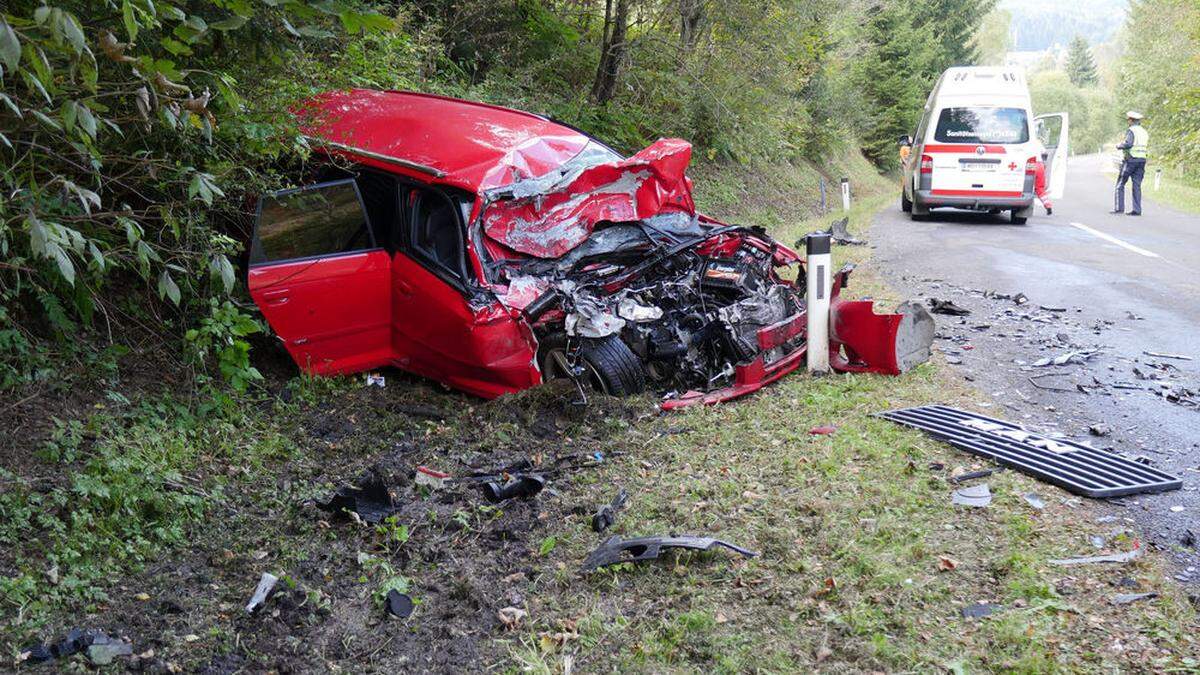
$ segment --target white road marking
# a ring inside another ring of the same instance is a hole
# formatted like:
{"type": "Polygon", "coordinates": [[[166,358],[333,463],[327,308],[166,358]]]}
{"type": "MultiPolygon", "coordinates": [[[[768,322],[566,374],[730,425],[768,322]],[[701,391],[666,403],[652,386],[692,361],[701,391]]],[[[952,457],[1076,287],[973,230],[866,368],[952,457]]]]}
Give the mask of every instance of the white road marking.
{"type": "Polygon", "coordinates": [[[1146,257],[1155,258],[1160,258],[1158,254],[1134,245],[1078,222],[1070,222],[1072,226],[1130,251],[1146,257]]]}

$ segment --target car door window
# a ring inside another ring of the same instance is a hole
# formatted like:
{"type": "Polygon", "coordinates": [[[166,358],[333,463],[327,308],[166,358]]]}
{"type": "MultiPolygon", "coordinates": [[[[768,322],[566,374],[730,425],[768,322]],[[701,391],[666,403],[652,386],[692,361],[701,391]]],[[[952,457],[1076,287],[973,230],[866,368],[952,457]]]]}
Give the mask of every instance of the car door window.
{"type": "Polygon", "coordinates": [[[359,191],[353,179],[346,179],[265,195],[260,201],[258,217],[251,249],[251,264],[258,264],[333,255],[374,248],[375,242],[359,191]]]}
{"type": "Polygon", "coordinates": [[[411,243],[414,254],[437,273],[448,276],[460,283],[463,279],[463,248],[464,236],[452,201],[440,193],[423,190],[414,190],[412,198],[411,243]]]}

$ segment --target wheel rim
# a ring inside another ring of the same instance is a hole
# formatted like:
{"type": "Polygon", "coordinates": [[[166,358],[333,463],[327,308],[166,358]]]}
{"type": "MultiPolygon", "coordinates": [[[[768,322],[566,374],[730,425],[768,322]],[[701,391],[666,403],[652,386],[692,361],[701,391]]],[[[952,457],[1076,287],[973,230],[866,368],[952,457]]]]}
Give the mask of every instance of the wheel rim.
{"type": "MultiPolygon", "coordinates": [[[[555,348],[548,351],[543,363],[543,380],[548,381],[555,379],[571,379],[570,369],[565,349],[555,348]]],[[[583,384],[593,391],[607,395],[611,393],[604,380],[588,360],[583,359],[584,373],[581,379],[583,384]]]]}

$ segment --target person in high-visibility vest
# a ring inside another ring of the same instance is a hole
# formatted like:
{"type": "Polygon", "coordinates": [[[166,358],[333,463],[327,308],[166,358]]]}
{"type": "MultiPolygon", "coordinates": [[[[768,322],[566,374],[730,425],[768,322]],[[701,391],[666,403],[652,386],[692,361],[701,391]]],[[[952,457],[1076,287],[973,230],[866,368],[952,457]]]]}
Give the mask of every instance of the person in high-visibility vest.
{"type": "Polygon", "coordinates": [[[1124,141],[1116,147],[1124,152],[1116,187],[1113,214],[1124,214],[1124,189],[1127,182],[1132,179],[1132,209],[1127,215],[1138,216],[1142,215],[1141,186],[1144,176],[1148,152],[1149,134],[1141,125],[1143,114],[1130,110],[1127,114],[1129,126],[1124,141]]]}

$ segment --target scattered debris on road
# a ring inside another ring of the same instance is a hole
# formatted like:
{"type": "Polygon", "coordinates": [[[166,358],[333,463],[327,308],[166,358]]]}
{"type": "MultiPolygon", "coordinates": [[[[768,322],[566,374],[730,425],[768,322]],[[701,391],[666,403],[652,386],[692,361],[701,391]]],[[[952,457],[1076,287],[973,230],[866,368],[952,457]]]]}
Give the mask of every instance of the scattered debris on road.
{"type": "Polygon", "coordinates": [[[1080,350],[1067,352],[1054,357],[1049,357],[1037,360],[1032,364],[1034,367],[1059,366],[1073,364],[1081,364],[1085,363],[1100,352],[1096,349],[1089,350],[1080,350]]]}
{"type": "Polygon", "coordinates": [[[935,314],[951,315],[956,316],[965,316],[971,314],[970,310],[962,307],[949,300],[942,300],[932,297],[927,299],[927,302],[930,307],[930,311],[935,314]]]}
{"type": "Polygon", "coordinates": [[[1105,437],[1111,435],[1113,429],[1108,424],[1102,423],[1089,426],[1089,434],[1098,437],[1105,437]]]}
{"type": "Polygon", "coordinates": [[[586,557],[582,567],[583,572],[590,572],[603,567],[624,562],[641,562],[658,558],[664,548],[680,548],[705,551],[718,547],[723,547],[747,557],[755,557],[757,553],[715,538],[691,536],[655,536],[624,539],[619,536],[613,536],[608,539],[586,557]]]}
{"type": "Polygon", "coordinates": [[[1175,354],[1154,352],[1155,351],[1144,351],[1143,354],[1147,356],[1158,358],[1163,358],[1188,361],[1194,360],[1191,356],[1175,354]]]}
{"type": "Polygon", "coordinates": [[[618,493],[609,504],[604,505],[592,516],[592,530],[598,533],[602,532],[615,523],[617,511],[621,509],[627,500],[628,495],[624,489],[620,489],[618,493]]]}
{"type": "Polygon", "coordinates": [[[248,614],[252,614],[263,605],[275,586],[279,579],[274,575],[264,571],[251,598],[245,609],[248,614]]]}
{"type": "Polygon", "coordinates": [[[1182,481],[1177,477],[1120,456],[1062,438],[1054,439],[1027,431],[1012,423],[940,405],[929,405],[878,413],[880,417],[921,430],[933,437],[966,451],[992,460],[1082,496],[1100,498],[1175,490],[1182,488],[1182,481]]]}

